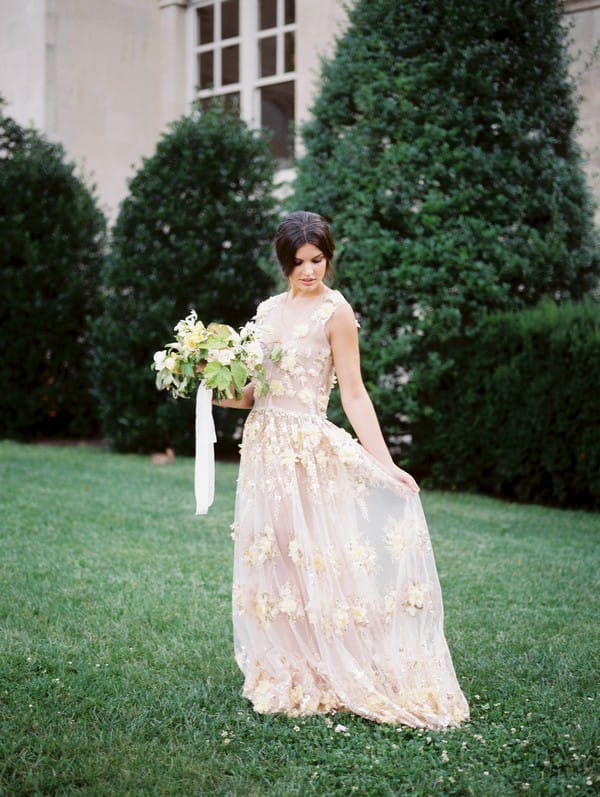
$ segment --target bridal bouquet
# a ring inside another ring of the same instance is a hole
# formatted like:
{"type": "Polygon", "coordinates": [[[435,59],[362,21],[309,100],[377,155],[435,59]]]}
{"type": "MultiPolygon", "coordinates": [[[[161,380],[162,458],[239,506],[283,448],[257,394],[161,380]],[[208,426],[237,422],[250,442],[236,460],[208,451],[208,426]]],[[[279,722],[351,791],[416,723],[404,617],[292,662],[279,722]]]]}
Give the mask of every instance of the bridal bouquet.
{"type": "Polygon", "coordinates": [[[239,397],[243,388],[252,377],[261,376],[263,359],[262,349],[256,339],[256,328],[254,322],[249,322],[238,332],[226,324],[212,323],[205,326],[193,310],[186,318],[178,322],[174,329],[176,333],[175,339],[162,350],[155,353],[152,367],[156,372],[156,385],[158,389],[168,389],[174,397],[189,398],[199,385],[215,391],[217,399],[239,397]]]}

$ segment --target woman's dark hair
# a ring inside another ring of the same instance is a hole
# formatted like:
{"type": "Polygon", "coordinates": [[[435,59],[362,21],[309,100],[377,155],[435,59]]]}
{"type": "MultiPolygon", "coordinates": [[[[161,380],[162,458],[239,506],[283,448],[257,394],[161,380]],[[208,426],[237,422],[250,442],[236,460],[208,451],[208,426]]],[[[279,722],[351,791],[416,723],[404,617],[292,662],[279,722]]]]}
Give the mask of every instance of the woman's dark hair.
{"type": "Polygon", "coordinates": [[[310,243],[317,247],[325,256],[327,263],[325,278],[329,280],[333,277],[333,268],[332,263],[335,247],[334,241],[327,223],[319,214],[306,211],[296,211],[285,218],[278,228],[274,241],[276,255],[284,275],[288,277],[294,268],[297,250],[305,244],[310,243]]]}

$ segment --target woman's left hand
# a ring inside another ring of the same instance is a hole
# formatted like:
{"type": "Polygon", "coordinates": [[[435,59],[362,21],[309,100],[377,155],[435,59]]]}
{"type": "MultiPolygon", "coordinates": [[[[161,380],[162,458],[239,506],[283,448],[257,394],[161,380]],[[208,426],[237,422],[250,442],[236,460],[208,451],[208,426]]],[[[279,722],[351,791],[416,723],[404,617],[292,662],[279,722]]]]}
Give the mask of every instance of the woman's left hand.
{"type": "Polygon", "coordinates": [[[408,473],[394,464],[385,467],[387,473],[402,484],[406,486],[410,490],[415,493],[419,493],[420,488],[414,478],[408,473]]]}

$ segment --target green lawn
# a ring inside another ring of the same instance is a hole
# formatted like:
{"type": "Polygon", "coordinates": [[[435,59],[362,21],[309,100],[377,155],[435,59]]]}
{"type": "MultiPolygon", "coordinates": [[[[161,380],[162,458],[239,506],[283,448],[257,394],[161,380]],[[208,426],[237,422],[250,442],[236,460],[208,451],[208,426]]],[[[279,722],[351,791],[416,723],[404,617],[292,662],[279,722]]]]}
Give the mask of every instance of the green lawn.
{"type": "Polygon", "coordinates": [[[23,446],[0,442],[1,514],[0,559],[0,794],[173,795],[487,795],[592,793],[598,786],[598,695],[596,689],[598,653],[598,515],[518,505],[465,494],[430,493],[423,495],[444,590],[447,634],[459,678],[472,707],[472,721],[459,729],[436,733],[376,725],[349,715],[301,720],[255,715],[240,695],[241,679],[232,657],[230,616],[231,520],[237,467],[222,463],[217,470],[217,499],[207,518],[193,516],[193,462],[187,458],[165,467],[154,467],[146,457],[124,456],[84,447],[23,446]]]}

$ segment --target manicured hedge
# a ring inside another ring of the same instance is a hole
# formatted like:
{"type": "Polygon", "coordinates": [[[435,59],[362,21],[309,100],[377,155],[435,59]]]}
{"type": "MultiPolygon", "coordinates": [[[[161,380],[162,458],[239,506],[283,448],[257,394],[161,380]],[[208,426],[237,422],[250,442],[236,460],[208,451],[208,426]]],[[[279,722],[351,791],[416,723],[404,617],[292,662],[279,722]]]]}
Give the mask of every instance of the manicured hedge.
{"type": "MultiPolygon", "coordinates": [[[[270,244],[276,225],[272,192],[275,166],[265,137],[216,105],[203,113],[196,111],[176,121],[158,143],[155,153],[146,159],[130,183],[128,197],[123,201],[113,233],[113,248],[103,270],[102,312],[94,323],[93,359],[95,384],[104,433],[117,450],[143,452],[173,447],[177,453],[193,453],[193,400],[175,400],[156,390],[150,366],[154,352],[174,338],[173,326],[194,307],[203,322],[220,321],[238,327],[253,315],[257,303],[271,292],[273,279],[269,272],[270,244]]],[[[216,410],[218,439],[233,442],[243,414],[216,410]]]]}
{"type": "Polygon", "coordinates": [[[331,220],[338,245],[338,285],[362,317],[361,336],[364,375],[390,443],[397,444],[431,408],[415,401],[413,390],[449,365],[439,353],[446,341],[468,334],[486,313],[512,311],[536,305],[542,297],[579,300],[597,283],[600,273],[598,242],[593,227],[593,211],[577,140],[577,96],[570,76],[563,3],[556,0],[401,0],[357,0],[349,5],[349,22],[323,72],[311,119],[303,130],[306,156],[299,160],[294,205],[319,212],[331,220]]]}
{"type": "Polygon", "coordinates": [[[88,319],[99,310],[100,270],[105,248],[105,220],[93,191],[77,173],[74,164],[67,161],[63,147],[51,142],[34,129],[25,129],[4,113],[0,99],[0,337],[2,347],[2,389],[0,393],[0,437],[33,438],[41,436],[93,436],[99,433],[99,422],[95,403],[89,391],[87,356],[89,350],[88,319]]]}
{"type": "Polygon", "coordinates": [[[483,322],[478,332],[455,343],[444,355],[454,364],[437,384],[431,384],[418,399],[434,409],[415,429],[411,455],[413,468],[430,475],[430,480],[438,486],[476,489],[515,499],[569,506],[600,507],[600,305],[591,301],[558,305],[548,301],[533,309],[514,314],[492,315],[483,322]]]}

